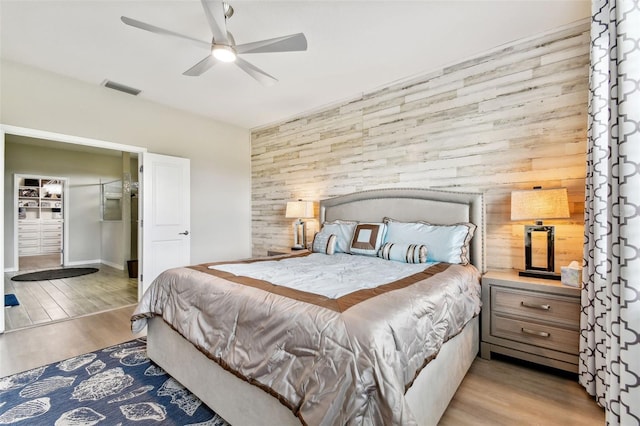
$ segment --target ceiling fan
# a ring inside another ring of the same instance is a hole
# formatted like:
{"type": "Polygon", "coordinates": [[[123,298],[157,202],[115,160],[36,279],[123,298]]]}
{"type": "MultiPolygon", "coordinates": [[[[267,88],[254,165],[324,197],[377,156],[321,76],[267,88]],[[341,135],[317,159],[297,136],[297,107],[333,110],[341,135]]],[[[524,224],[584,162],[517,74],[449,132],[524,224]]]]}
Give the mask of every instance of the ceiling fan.
{"type": "Polygon", "coordinates": [[[299,33],[275,38],[237,45],[232,35],[227,29],[226,22],[234,13],[233,9],[227,2],[207,0],[201,0],[209,26],[213,35],[211,42],[200,40],[127,17],[121,16],[122,22],[130,26],[163,35],[179,38],[210,50],[210,54],[182,74],[188,76],[199,76],[211,68],[219,62],[233,62],[244,71],[259,82],[267,86],[275,84],[278,80],[259,68],[238,56],[241,54],[295,51],[305,51],[307,47],[307,40],[303,33],[299,33]]]}

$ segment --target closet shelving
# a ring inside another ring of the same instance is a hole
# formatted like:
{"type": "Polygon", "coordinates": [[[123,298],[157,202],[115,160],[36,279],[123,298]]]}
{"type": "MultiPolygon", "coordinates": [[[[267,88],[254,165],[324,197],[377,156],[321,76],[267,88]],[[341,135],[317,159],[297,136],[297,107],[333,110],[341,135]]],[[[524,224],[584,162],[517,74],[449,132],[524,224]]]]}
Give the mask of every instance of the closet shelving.
{"type": "Polygon", "coordinates": [[[63,216],[63,200],[62,181],[50,178],[20,178],[18,184],[18,247],[20,256],[27,256],[60,253],[62,246],[63,216]]]}

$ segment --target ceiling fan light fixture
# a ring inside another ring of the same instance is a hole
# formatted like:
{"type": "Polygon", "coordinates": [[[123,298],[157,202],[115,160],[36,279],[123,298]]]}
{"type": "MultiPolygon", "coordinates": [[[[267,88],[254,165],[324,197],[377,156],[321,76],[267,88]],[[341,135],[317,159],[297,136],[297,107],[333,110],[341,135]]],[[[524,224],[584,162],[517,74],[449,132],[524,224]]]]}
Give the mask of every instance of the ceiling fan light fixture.
{"type": "Polygon", "coordinates": [[[212,55],[218,60],[225,62],[234,62],[237,56],[235,50],[231,46],[223,45],[215,45],[212,50],[212,55]]]}

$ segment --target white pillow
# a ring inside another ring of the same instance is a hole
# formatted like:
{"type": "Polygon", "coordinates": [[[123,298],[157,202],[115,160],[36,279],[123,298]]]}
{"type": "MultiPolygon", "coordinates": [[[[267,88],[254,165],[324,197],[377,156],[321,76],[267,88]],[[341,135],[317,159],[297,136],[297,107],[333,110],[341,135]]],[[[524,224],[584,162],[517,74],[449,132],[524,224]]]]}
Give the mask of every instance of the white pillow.
{"type": "Polygon", "coordinates": [[[378,251],[382,245],[384,239],[386,227],[385,223],[358,223],[354,230],[350,245],[350,253],[371,256],[376,256],[378,251]]]}
{"type": "Polygon", "coordinates": [[[315,234],[312,244],[312,252],[317,253],[321,253],[329,255],[333,255],[335,252],[337,238],[335,234],[330,234],[322,230],[315,234]]]}
{"type": "Polygon", "coordinates": [[[388,242],[383,244],[378,252],[377,256],[384,259],[414,264],[419,263],[427,263],[427,249],[425,245],[402,243],[396,243],[388,242]]]}
{"type": "Polygon", "coordinates": [[[337,239],[335,252],[338,253],[342,252],[345,253],[350,253],[350,243],[356,226],[358,222],[352,221],[336,220],[332,222],[324,222],[321,232],[323,232],[336,235],[337,239]]]}
{"type": "Polygon", "coordinates": [[[386,217],[384,221],[387,225],[386,241],[400,243],[421,244],[427,246],[427,261],[445,262],[455,264],[465,264],[469,263],[469,243],[477,226],[471,223],[461,223],[450,225],[436,225],[424,222],[400,222],[386,217]]]}

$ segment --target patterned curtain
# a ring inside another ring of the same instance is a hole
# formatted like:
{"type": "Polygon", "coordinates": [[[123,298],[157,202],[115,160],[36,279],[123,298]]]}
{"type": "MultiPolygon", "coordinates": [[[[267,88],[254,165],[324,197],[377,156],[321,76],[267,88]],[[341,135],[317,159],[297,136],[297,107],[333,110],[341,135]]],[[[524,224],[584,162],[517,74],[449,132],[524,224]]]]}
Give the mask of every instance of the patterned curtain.
{"type": "Polygon", "coordinates": [[[585,219],[585,235],[581,327],[579,381],[606,411],[607,425],[640,425],[640,0],[592,0],[591,55],[585,219]]]}

